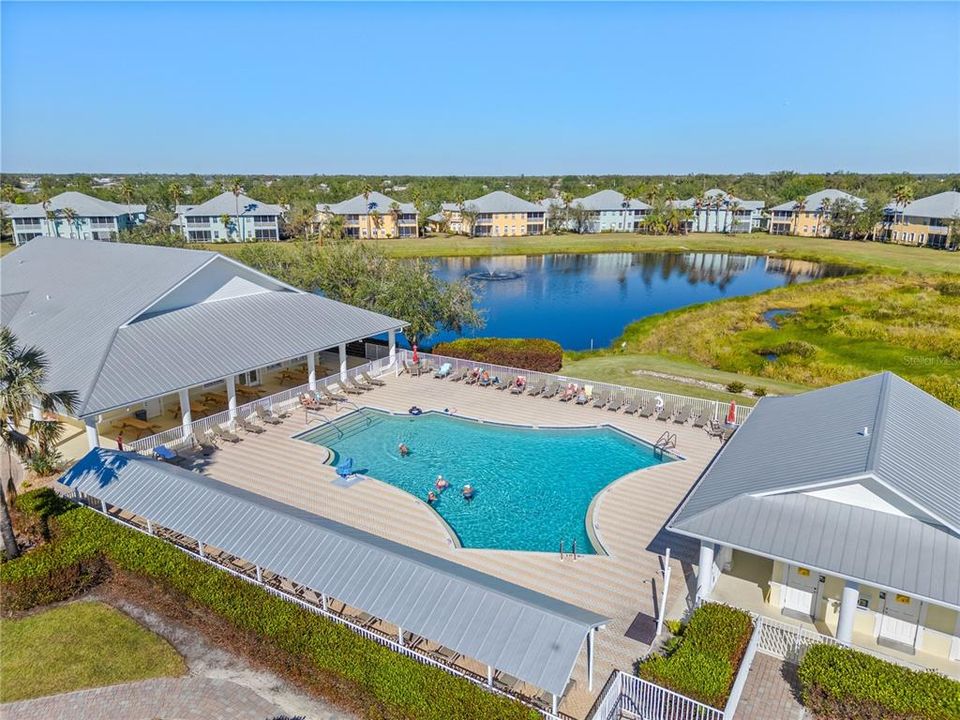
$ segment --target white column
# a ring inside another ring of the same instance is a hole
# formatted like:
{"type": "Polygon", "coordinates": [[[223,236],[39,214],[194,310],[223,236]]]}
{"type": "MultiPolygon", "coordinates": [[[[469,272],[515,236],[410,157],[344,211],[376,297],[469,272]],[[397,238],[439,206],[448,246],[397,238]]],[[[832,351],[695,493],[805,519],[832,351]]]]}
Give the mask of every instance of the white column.
{"type": "Polygon", "coordinates": [[[259,565],[255,566],[256,574],[256,579],[258,583],[262,583],[263,582],[262,577],[262,570],[261,568],[259,565]]]}
{"type": "Polygon", "coordinates": [[[487,684],[492,687],[493,683],[493,678],[494,672],[492,666],[488,665],[487,668],[487,684]]]}
{"type": "Polygon", "coordinates": [[[398,643],[402,646],[404,645],[403,636],[403,631],[402,627],[398,627],[397,633],[398,643]]]}
{"type": "Polygon", "coordinates": [[[339,350],[340,370],[339,372],[341,380],[346,380],[347,376],[347,365],[346,344],[339,344],[339,350]]]}
{"type": "Polygon", "coordinates": [[[396,361],[396,331],[391,329],[388,333],[388,354],[390,366],[394,365],[396,361]]]}
{"type": "Polygon", "coordinates": [[[236,376],[231,374],[225,378],[226,389],[227,393],[229,418],[232,422],[236,418],[237,414],[236,376]]]}
{"type": "Polygon", "coordinates": [[[588,686],[588,690],[592,692],[593,684],[594,656],[594,637],[596,630],[591,627],[587,637],[587,664],[588,686]]]}
{"type": "Polygon", "coordinates": [[[84,418],[83,417],[89,449],[93,449],[100,446],[98,429],[97,428],[97,420],[95,416],[89,416],[84,418]]]}
{"type": "Polygon", "coordinates": [[[708,600],[713,587],[714,544],[701,541],[697,577],[697,587],[696,600],[699,602],[708,600]]]}
{"type": "Polygon", "coordinates": [[[199,555],[200,557],[204,557],[204,545],[202,541],[198,541],[198,549],[199,555]]]}
{"type": "Polygon", "coordinates": [[[859,584],[847,579],[842,590],[836,638],[846,644],[852,643],[852,637],[855,614],[859,598],[859,584]]]}
{"type": "Polygon", "coordinates": [[[556,716],[558,709],[558,697],[556,694],[552,694],[552,713],[556,716]]]}
{"type": "Polygon", "coordinates": [[[42,409],[40,405],[36,400],[31,400],[31,415],[32,419],[38,421],[43,419],[42,409]]]}
{"type": "Polygon", "coordinates": [[[669,587],[671,575],[670,556],[670,548],[667,547],[664,559],[663,586],[657,621],[656,638],[662,633],[667,606],[669,587]]]}
{"type": "Polygon", "coordinates": [[[310,391],[316,391],[317,387],[316,366],[316,352],[310,352],[307,356],[308,379],[310,391]]]}
{"type": "Polygon", "coordinates": [[[103,514],[107,514],[107,505],[105,501],[106,500],[101,499],[100,502],[101,508],[101,512],[102,510],[103,514]]]}
{"type": "Polygon", "coordinates": [[[179,391],[179,397],[181,410],[183,433],[184,438],[187,438],[191,433],[192,416],[190,407],[189,390],[187,389],[183,389],[179,391]]]}
{"type": "Polygon", "coordinates": [[[153,527],[152,522],[148,517],[146,520],[148,534],[153,535],[153,527]]]}

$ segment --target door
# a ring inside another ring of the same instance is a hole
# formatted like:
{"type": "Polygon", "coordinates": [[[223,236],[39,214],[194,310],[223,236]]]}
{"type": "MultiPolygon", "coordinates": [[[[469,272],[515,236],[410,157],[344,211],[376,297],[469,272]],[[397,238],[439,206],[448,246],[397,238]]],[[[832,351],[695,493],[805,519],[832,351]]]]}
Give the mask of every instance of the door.
{"type": "Polygon", "coordinates": [[[899,650],[912,653],[915,647],[921,610],[922,602],[905,595],[887,592],[879,632],[878,643],[892,647],[899,650]]]}
{"type": "Polygon", "coordinates": [[[804,619],[809,619],[815,617],[819,592],[819,576],[809,569],[801,566],[788,566],[787,579],[783,592],[782,609],[783,614],[804,619]]]}

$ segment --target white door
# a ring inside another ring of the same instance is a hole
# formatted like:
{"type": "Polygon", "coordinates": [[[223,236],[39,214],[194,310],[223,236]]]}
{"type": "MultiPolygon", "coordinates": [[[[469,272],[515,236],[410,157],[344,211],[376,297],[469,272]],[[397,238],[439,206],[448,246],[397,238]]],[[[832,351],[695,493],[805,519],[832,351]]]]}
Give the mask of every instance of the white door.
{"type": "Polygon", "coordinates": [[[905,595],[888,592],[886,596],[884,609],[880,624],[879,639],[888,641],[911,648],[915,646],[922,602],[905,595]]]}
{"type": "Polygon", "coordinates": [[[815,617],[819,588],[819,576],[809,569],[799,566],[789,566],[786,583],[783,594],[783,610],[790,614],[815,617]]]}

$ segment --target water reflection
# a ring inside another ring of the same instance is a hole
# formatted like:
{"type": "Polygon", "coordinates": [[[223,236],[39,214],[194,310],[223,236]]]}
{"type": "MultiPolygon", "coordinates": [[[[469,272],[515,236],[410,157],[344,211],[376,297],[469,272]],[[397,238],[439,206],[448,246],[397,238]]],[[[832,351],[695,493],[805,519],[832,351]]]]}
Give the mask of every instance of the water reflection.
{"type": "MultiPolygon", "coordinates": [[[[772,288],[822,277],[846,274],[848,269],[803,261],[756,256],[715,253],[606,253],[602,254],[557,254],[537,256],[458,257],[435,260],[437,276],[449,280],[488,275],[496,281],[471,280],[479,290],[478,306],[486,312],[487,324],[477,335],[508,337],[545,337],[556,340],[569,350],[609,345],[631,321],[684,306],[729,297],[752,294],[772,288]]],[[[451,339],[449,333],[430,340],[451,339]]]]}

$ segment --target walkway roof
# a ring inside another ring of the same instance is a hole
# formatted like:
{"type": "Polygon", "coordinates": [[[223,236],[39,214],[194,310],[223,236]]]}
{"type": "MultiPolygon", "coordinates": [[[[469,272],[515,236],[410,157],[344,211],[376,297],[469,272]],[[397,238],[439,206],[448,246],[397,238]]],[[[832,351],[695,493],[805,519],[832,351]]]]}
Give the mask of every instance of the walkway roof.
{"type": "Polygon", "coordinates": [[[960,607],[960,412],[889,372],[792,397],[764,398],[714,460],[670,522],[670,530],[927,599],[960,607]],[[855,503],[822,497],[824,489],[860,485],[868,491],[855,503]]]}
{"type": "Polygon", "coordinates": [[[0,314],[22,345],[42,348],[48,359],[47,387],[51,390],[73,390],[80,396],[74,411],[79,418],[122,407],[188,387],[348,342],[402,328],[405,322],[300,291],[221,255],[207,251],[47,237],[37,238],[0,259],[0,314]],[[235,274],[245,279],[248,294],[233,296],[214,290],[208,299],[178,307],[174,300],[178,289],[209,271],[212,287],[231,288],[235,274]],[[146,313],[148,308],[174,305],[163,313],[146,313]]]}
{"type": "Polygon", "coordinates": [[[94,448],[58,481],[65,487],[84,493],[229,553],[447,647],[557,695],[563,694],[587,633],[609,621],[602,616],[478,571],[191,472],[129,453],[94,448]]]}

